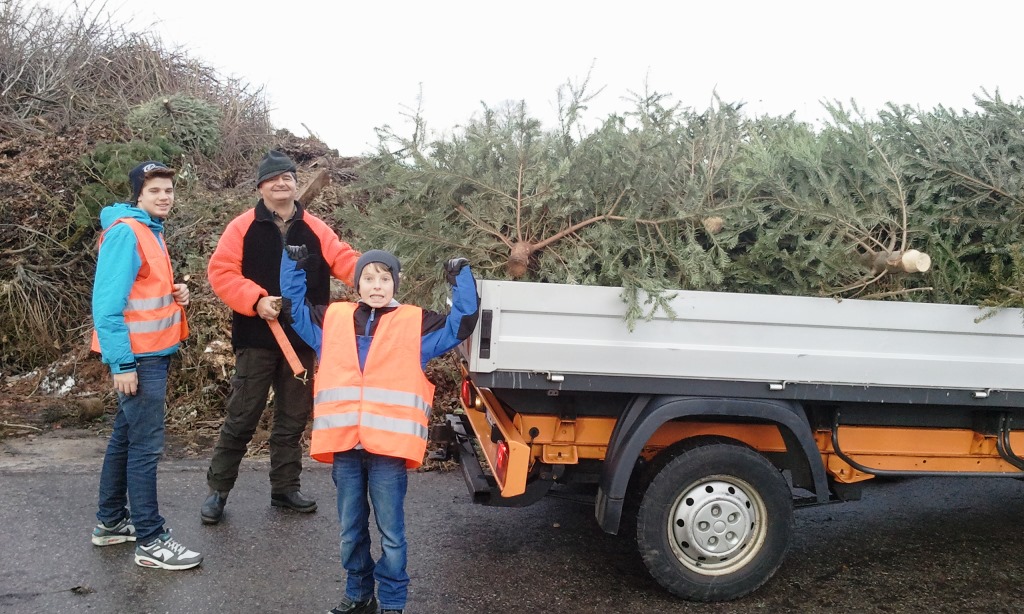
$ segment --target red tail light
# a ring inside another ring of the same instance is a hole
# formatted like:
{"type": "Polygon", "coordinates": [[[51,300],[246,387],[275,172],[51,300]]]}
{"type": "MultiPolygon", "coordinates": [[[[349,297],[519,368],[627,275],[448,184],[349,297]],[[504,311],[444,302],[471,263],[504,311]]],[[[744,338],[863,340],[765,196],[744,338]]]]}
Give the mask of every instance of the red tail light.
{"type": "Polygon", "coordinates": [[[509,454],[509,447],[505,441],[500,441],[497,445],[497,454],[495,472],[495,476],[499,482],[504,483],[506,477],[509,454]]]}
{"type": "Polygon", "coordinates": [[[460,392],[460,399],[466,409],[472,409],[472,388],[468,379],[463,379],[460,392]]]}

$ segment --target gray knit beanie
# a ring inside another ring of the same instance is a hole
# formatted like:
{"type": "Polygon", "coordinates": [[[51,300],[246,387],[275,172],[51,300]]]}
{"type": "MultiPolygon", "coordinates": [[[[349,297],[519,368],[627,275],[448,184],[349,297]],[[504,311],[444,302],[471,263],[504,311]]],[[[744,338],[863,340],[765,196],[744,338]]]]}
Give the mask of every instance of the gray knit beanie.
{"type": "Polygon", "coordinates": [[[374,263],[380,263],[387,267],[393,275],[394,279],[394,291],[397,296],[399,284],[400,262],[394,255],[389,252],[382,250],[370,250],[359,257],[355,269],[355,288],[357,292],[359,288],[359,280],[363,269],[367,264],[374,263]]]}
{"type": "Polygon", "coordinates": [[[257,175],[257,186],[267,180],[272,179],[286,172],[296,173],[297,169],[293,161],[285,154],[275,150],[270,150],[263,158],[258,166],[257,175]]]}

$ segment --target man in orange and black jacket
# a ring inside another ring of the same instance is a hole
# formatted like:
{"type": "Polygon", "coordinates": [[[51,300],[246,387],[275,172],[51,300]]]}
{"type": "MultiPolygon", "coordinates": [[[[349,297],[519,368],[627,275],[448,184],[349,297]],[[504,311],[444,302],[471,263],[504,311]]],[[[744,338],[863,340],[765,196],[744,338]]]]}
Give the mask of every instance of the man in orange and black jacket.
{"type": "MultiPolygon", "coordinates": [[[[234,486],[240,464],[264,410],[271,385],[275,394],[275,414],[269,443],[270,459],[271,504],[301,512],[315,512],[317,503],[300,493],[302,458],[301,438],[312,411],[312,384],[296,379],[267,322],[278,318],[280,310],[280,265],[284,245],[305,245],[310,255],[307,267],[307,296],[319,304],[329,303],[331,275],[352,286],[355,264],[360,256],[323,221],[309,213],[295,198],[297,194],[296,167],[291,158],[277,151],[271,151],[262,159],[257,172],[257,188],[261,196],[256,206],[233,219],[223,233],[208,266],[208,279],[216,295],[233,310],[232,342],[235,353],[235,373],[223,423],[207,474],[209,493],[201,508],[201,520],[206,524],[220,523],[229,492],[234,486]]],[[[307,372],[314,371],[315,352],[282,320],[281,325],[307,372]]]]}

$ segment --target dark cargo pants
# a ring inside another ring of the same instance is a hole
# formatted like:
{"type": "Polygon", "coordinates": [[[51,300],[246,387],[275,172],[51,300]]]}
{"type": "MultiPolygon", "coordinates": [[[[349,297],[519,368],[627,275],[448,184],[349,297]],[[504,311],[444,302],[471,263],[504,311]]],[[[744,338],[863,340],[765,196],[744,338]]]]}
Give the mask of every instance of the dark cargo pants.
{"type": "Polygon", "coordinates": [[[302,436],[312,412],[312,377],[316,352],[306,347],[296,347],[296,352],[307,370],[308,380],[306,384],[295,378],[282,351],[258,348],[243,348],[236,351],[235,375],[232,380],[232,392],[226,406],[226,416],[214,449],[207,475],[209,489],[225,492],[232,489],[238,476],[239,466],[267,405],[268,394],[272,385],[275,393],[273,422],[269,444],[271,465],[270,472],[271,494],[283,494],[299,490],[303,451],[301,444],[302,436]]]}

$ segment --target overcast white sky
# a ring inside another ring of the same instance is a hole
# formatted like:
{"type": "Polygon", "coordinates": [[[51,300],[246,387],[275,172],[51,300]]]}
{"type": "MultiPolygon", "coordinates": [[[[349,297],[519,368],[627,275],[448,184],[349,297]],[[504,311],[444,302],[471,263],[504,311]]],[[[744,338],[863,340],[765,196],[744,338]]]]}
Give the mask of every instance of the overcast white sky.
{"type": "MultiPolygon", "coordinates": [[[[282,3],[223,0],[106,0],[105,8],[133,30],[152,30],[170,47],[180,47],[221,72],[265,87],[274,125],[306,136],[305,125],[343,155],[358,155],[375,149],[375,127],[388,124],[408,134],[402,113],[415,105],[421,89],[427,127],[440,132],[467,120],[485,104],[525,100],[532,113],[553,128],[558,86],[583,79],[591,68],[592,89],[605,88],[592,105],[591,126],[609,113],[631,108],[623,99],[647,86],[695,109],[705,109],[716,91],[725,102],[745,102],[748,115],[795,113],[809,122],[823,117],[822,100],[855,101],[870,112],[890,101],[929,109],[939,105],[973,109],[973,95],[998,90],[1005,99],[1018,100],[1024,93],[1020,28],[1024,4],[1007,0],[942,1],[908,0],[792,0],[732,1],[632,0],[626,1],[488,0],[294,0],[282,3]]],[[[73,7],[73,0],[34,0],[60,8],[73,7]]]]}

